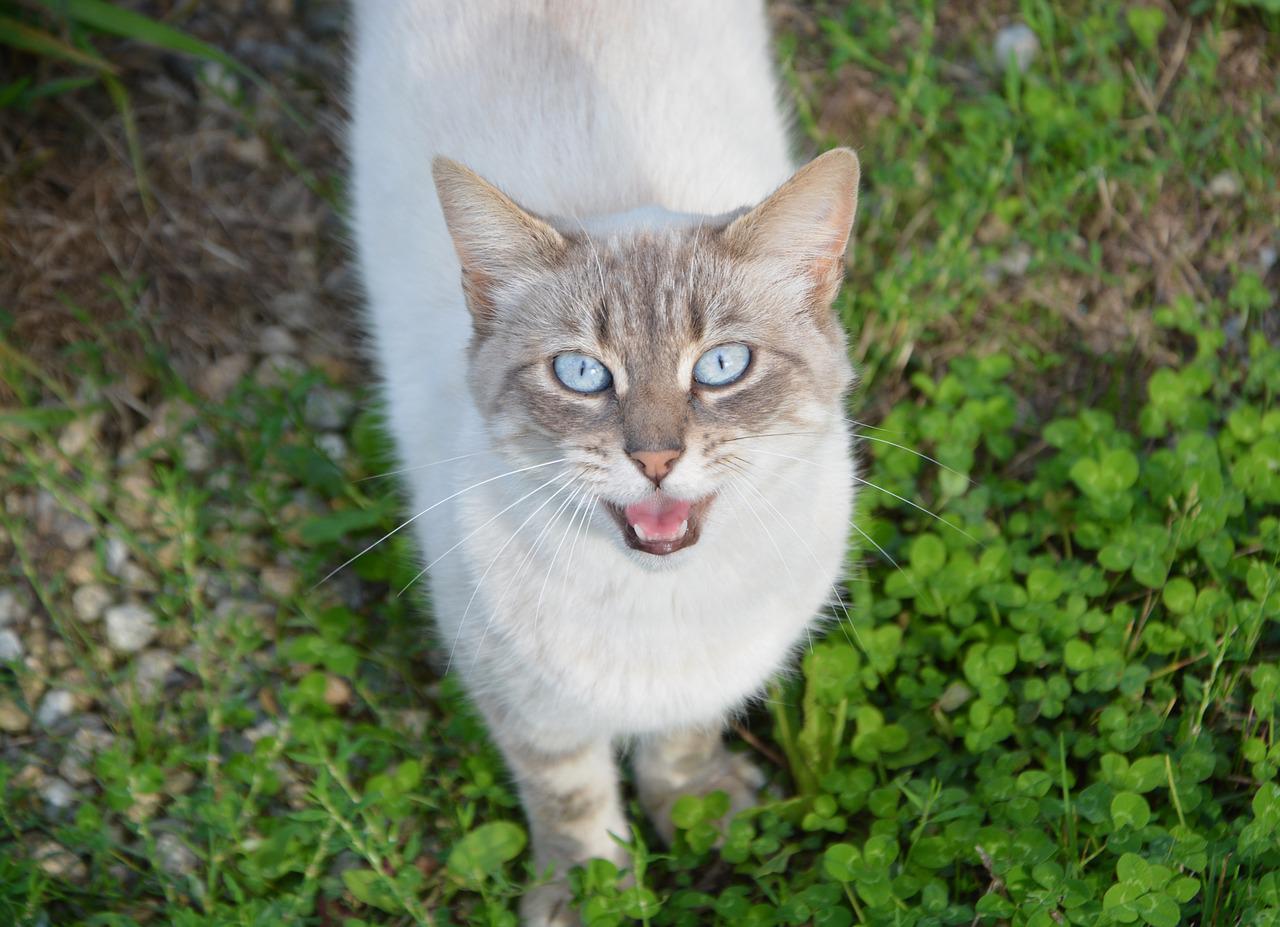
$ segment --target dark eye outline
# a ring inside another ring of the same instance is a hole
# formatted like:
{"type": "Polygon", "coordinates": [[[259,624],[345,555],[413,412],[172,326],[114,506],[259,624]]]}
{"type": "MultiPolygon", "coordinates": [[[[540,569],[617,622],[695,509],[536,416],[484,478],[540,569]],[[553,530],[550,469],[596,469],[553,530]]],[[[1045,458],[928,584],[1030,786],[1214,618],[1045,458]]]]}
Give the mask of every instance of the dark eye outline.
{"type": "Polygon", "coordinates": [[[568,351],[553,356],[550,360],[550,365],[553,376],[559,384],[569,391],[580,396],[594,396],[606,392],[613,384],[613,375],[607,366],[597,358],[578,352],[568,351]],[[591,361],[598,365],[604,374],[604,379],[601,385],[591,390],[578,389],[563,378],[558,367],[561,360],[573,357],[583,361],[591,361]]]}
{"type": "Polygon", "coordinates": [[[740,381],[752,367],[755,357],[755,351],[751,346],[743,342],[726,342],[709,348],[700,354],[694,364],[691,374],[695,383],[702,387],[709,389],[719,389],[730,386],[740,381]],[[729,347],[743,347],[747,353],[746,360],[739,372],[730,379],[715,383],[709,383],[699,378],[697,374],[698,365],[709,355],[714,352],[729,347]]]}

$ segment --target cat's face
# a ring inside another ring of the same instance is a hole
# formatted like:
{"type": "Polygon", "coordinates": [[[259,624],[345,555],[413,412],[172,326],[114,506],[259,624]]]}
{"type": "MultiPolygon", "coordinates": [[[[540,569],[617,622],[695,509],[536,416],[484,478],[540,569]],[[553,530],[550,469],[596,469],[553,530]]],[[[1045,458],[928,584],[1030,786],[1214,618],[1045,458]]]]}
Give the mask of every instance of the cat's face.
{"type": "Polygon", "coordinates": [[[830,312],[856,197],[857,165],[851,154],[831,153],[808,167],[764,204],[741,216],[627,225],[610,233],[554,225],[530,216],[474,175],[453,164],[436,167],[442,202],[463,263],[464,284],[475,323],[469,384],[497,445],[524,466],[558,458],[574,485],[564,499],[596,500],[617,526],[617,541],[651,559],[695,546],[707,524],[728,506],[750,505],[752,487],[790,457],[841,426],[842,399],[851,379],[843,334],[830,312]]]}

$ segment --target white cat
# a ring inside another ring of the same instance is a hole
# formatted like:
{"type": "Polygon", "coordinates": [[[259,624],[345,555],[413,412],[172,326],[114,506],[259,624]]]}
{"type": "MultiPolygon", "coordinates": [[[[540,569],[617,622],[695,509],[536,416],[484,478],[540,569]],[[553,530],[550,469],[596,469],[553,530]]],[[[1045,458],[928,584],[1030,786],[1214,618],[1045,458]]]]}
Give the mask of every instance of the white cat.
{"type": "Polygon", "coordinates": [[[679,794],[725,788],[737,809],[750,803],[763,779],[720,741],[723,722],[788,662],[842,575],[855,478],[842,402],[852,377],[842,330],[831,311],[856,203],[859,164],[850,150],[829,151],[793,176],[762,6],[737,0],[364,0],[356,4],[353,152],[355,229],[374,342],[440,633],[515,776],[531,827],[535,866],[556,873],[523,899],[526,924],[576,924],[563,874],[570,865],[595,856],[621,860],[610,834],[629,834],[619,797],[615,749],[632,741],[640,799],[663,835],[671,835],[670,805],[679,794]]]}

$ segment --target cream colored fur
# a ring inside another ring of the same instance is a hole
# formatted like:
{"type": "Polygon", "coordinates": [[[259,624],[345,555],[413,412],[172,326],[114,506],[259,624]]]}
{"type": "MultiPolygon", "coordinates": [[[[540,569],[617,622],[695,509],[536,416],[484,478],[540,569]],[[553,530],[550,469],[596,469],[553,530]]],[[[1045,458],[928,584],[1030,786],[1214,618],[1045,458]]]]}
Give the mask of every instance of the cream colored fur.
{"type": "MultiPolygon", "coordinates": [[[[532,825],[536,865],[557,870],[594,855],[620,859],[607,831],[625,834],[613,749],[636,739],[642,798],[660,816],[679,789],[725,787],[744,805],[759,780],[719,746],[718,731],[801,647],[842,571],[855,481],[841,399],[849,374],[838,329],[828,320],[785,325],[832,382],[787,396],[787,423],[754,430],[774,436],[740,441],[749,480],[712,466],[711,442],[695,434],[662,490],[691,498],[717,493],[696,545],[663,558],[627,549],[599,499],[625,504],[652,490],[619,446],[589,479],[578,449],[541,431],[532,439],[522,409],[503,408],[501,340],[469,350],[473,326],[460,284],[460,264],[430,171],[438,155],[459,161],[571,238],[576,230],[599,258],[626,260],[645,234],[659,251],[709,216],[722,216],[762,201],[793,173],[761,6],[742,0],[538,0],[358,0],[351,131],[355,231],[376,357],[424,562],[440,638],[508,758],[532,825]]],[[[807,261],[838,261],[852,216],[856,160],[828,161],[834,220],[779,200],[774,212],[792,210],[751,246],[768,252],[771,238],[791,237],[790,255],[743,252],[740,287],[758,286],[760,305],[803,316],[807,261]],[[806,238],[805,222],[836,231],[806,238]]],[[[574,924],[563,881],[532,891],[523,908],[527,924],[574,924]]],[[[519,313],[518,287],[540,285],[515,275],[506,312],[519,313]]],[[[482,193],[466,188],[457,194],[468,208],[482,193]]],[[[669,376],[687,384],[692,360],[669,376]]]]}

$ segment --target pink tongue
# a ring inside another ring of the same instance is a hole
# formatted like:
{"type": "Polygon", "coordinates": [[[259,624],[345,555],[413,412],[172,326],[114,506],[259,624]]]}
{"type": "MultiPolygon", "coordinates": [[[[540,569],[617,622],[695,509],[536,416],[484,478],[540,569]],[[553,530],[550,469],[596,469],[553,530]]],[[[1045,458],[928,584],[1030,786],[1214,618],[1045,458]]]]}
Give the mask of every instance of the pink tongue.
{"type": "Polygon", "coordinates": [[[691,508],[691,502],[675,499],[656,493],[641,502],[626,507],[625,514],[627,521],[631,526],[641,528],[647,538],[657,540],[677,537],[681,524],[688,518],[691,508]]]}

